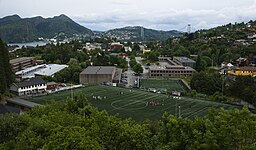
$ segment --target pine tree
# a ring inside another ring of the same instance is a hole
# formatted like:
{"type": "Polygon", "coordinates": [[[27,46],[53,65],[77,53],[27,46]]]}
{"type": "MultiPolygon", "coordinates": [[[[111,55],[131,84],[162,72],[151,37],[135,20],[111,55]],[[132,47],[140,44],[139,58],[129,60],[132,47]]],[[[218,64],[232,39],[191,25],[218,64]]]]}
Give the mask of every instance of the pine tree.
{"type": "Polygon", "coordinates": [[[14,76],[10,66],[9,61],[8,51],[5,45],[1,39],[0,40],[0,94],[3,94],[9,87],[14,80],[14,76]]]}
{"type": "Polygon", "coordinates": [[[5,76],[4,61],[4,52],[3,54],[4,49],[4,45],[1,39],[0,40],[0,94],[4,93],[7,87],[6,79],[5,76]]]}
{"type": "Polygon", "coordinates": [[[14,73],[12,71],[11,66],[9,62],[9,54],[8,50],[2,41],[3,47],[3,53],[4,59],[3,57],[4,68],[6,81],[8,88],[14,81],[14,73]]]}

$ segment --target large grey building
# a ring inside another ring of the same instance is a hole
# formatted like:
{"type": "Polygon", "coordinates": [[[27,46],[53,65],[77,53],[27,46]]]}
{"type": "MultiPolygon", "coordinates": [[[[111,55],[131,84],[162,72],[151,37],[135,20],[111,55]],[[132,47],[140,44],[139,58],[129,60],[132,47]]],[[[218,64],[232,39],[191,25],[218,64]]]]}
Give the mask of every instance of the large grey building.
{"type": "Polygon", "coordinates": [[[186,57],[175,57],[172,59],[169,57],[159,57],[159,66],[150,66],[149,69],[149,77],[180,77],[192,76],[193,73],[196,72],[193,68],[196,62],[186,57]]]}
{"type": "Polygon", "coordinates": [[[10,65],[11,65],[12,69],[14,72],[19,71],[25,68],[34,66],[36,62],[36,61],[35,57],[21,57],[19,58],[13,59],[9,61],[10,65]]]}
{"type": "Polygon", "coordinates": [[[90,84],[88,85],[99,84],[105,82],[113,82],[115,76],[116,68],[113,66],[90,66],[88,67],[80,73],[80,84],[90,84]]]}
{"type": "Polygon", "coordinates": [[[193,68],[189,67],[174,65],[168,65],[166,66],[150,66],[149,69],[149,76],[152,77],[175,77],[188,76],[192,76],[192,74],[196,71],[193,68]]]}
{"type": "Polygon", "coordinates": [[[192,68],[196,68],[195,67],[196,62],[193,60],[189,58],[185,57],[173,57],[173,61],[179,65],[187,66],[192,68]]]}

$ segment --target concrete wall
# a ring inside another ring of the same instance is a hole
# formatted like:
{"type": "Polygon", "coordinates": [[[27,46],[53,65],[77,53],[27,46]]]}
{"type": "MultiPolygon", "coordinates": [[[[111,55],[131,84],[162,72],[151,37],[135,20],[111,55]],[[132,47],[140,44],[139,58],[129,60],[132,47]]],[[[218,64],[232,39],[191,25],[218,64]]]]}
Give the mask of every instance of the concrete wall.
{"type": "Polygon", "coordinates": [[[88,84],[92,85],[95,84],[99,84],[103,82],[112,82],[113,80],[113,75],[111,74],[80,74],[80,84],[88,84]]]}

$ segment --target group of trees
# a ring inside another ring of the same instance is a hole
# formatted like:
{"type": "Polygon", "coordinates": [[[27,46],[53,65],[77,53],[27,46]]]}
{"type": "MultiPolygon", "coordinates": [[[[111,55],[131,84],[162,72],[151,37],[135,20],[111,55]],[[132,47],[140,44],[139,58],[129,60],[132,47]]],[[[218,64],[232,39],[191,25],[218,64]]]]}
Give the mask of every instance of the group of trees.
{"type": "Polygon", "coordinates": [[[53,102],[42,107],[36,107],[33,110],[22,115],[14,115],[12,114],[0,116],[0,149],[10,150],[13,149],[25,149],[29,150],[36,149],[93,149],[97,150],[102,149],[171,149],[224,149],[228,150],[235,149],[254,149],[256,141],[256,115],[249,112],[247,108],[240,110],[236,110],[212,109],[206,117],[201,117],[193,119],[178,117],[165,113],[160,121],[152,121],[136,122],[131,119],[121,119],[116,116],[112,116],[104,111],[99,111],[91,106],[86,100],[85,96],[77,93],[72,101],[69,97],[64,103],[59,103],[53,102]]]}
{"type": "Polygon", "coordinates": [[[3,41],[0,38],[0,96],[7,91],[8,91],[10,85],[13,83],[14,79],[14,75],[11,69],[11,67],[9,63],[9,56],[7,48],[3,41]]]}
{"type": "Polygon", "coordinates": [[[137,63],[137,62],[134,56],[132,57],[130,57],[130,63],[129,61],[130,66],[134,72],[137,72],[135,73],[139,74],[143,73],[143,69],[140,63],[137,63]]]}
{"type": "Polygon", "coordinates": [[[234,79],[225,80],[224,85],[224,94],[230,97],[233,97],[237,99],[241,99],[250,103],[254,105],[256,105],[256,79],[255,77],[247,76],[238,76],[234,79]]]}
{"type": "Polygon", "coordinates": [[[203,71],[194,74],[191,80],[190,85],[192,89],[197,91],[197,92],[205,94],[210,95],[210,99],[217,101],[235,100],[243,100],[248,102],[254,105],[256,104],[256,81],[255,77],[249,76],[222,76],[219,74],[215,72],[211,71],[203,71]],[[227,99],[228,96],[231,99],[227,99]]]}

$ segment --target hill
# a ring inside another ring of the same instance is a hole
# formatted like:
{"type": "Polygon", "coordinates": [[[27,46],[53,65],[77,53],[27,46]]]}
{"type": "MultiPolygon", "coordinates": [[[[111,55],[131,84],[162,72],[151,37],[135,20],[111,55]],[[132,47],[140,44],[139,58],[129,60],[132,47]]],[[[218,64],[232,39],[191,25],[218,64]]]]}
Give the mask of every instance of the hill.
{"type": "Polygon", "coordinates": [[[106,32],[105,35],[110,37],[115,38],[126,41],[142,41],[153,40],[157,40],[161,41],[171,37],[183,36],[183,33],[175,30],[167,31],[157,30],[149,29],[139,26],[128,26],[128,27],[113,29],[106,32]],[[144,31],[144,40],[142,37],[144,31]]]}
{"type": "Polygon", "coordinates": [[[30,18],[22,18],[17,15],[9,16],[0,19],[0,36],[4,41],[9,43],[24,42],[34,41],[40,37],[47,38],[52,38],[56,36],[57,35],[64,35],[65,37],[69,37],[75,35],[92,35],[93,33],[91,30],[80,25],[75,22],[68,17],[62,14],[62,15],[51,18],[36,17],[30,18]]]}

